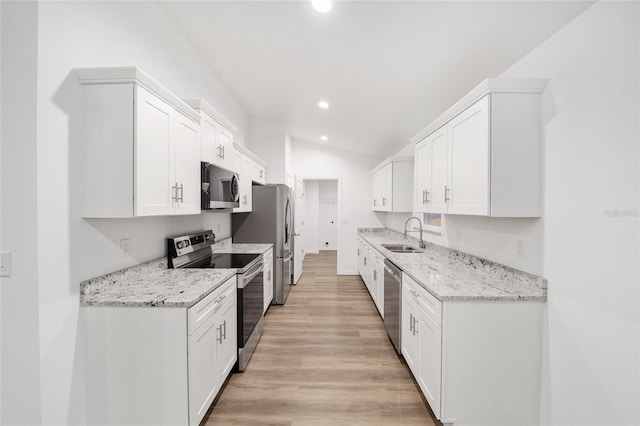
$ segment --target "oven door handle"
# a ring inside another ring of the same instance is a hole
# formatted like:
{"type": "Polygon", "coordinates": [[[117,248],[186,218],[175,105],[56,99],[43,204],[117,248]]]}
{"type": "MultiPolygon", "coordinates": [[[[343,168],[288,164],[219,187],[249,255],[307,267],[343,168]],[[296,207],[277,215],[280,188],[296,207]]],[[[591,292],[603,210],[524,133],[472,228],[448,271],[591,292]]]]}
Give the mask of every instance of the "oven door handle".
{"type": "Polygon", "coordinates": [[[262,259],[251,268],[251,269],[244,274],[242,276],[242,288],[243,288],[256,276],[263,271],[264,265],[262,259]]]}

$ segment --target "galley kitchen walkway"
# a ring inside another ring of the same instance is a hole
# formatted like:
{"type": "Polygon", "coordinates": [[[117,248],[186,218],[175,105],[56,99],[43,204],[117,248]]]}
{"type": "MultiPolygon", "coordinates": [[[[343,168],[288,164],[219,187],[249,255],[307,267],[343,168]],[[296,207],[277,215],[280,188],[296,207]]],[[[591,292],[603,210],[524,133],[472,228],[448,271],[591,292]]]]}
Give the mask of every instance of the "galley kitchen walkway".
{"type": "Polygon", "coordinates": [[[387,336],[381,319],[359,276],[336,276],[336,251],[324,251],[319,254],[306,256],[301,281],[292,289],[285,306],[271,306],[267,313],[264,333],[246,371],[232,376],[203,425],[370,425],[440,425],[428,409],[407,369],[395,352],[387,336]]]}

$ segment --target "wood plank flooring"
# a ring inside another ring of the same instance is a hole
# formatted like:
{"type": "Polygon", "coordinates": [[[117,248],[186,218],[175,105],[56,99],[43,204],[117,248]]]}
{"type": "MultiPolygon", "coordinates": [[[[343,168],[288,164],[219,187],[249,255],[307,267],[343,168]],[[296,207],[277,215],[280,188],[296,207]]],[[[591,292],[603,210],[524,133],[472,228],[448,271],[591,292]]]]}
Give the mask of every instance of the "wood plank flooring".
{"type": "Polygon", "coordinates": [[[359,276],[336,276],[336,251],[323,251],[318,254],[308,254],[305,258],[302,278],[292,290],[284,306],[271,306],[266,315],[264,333],[246,371],[232,376],[202,425],[234,424],[247,425],[440,425],[429,410],[407,368],[395,352],[386,334],[383,323],[359,276]]]}

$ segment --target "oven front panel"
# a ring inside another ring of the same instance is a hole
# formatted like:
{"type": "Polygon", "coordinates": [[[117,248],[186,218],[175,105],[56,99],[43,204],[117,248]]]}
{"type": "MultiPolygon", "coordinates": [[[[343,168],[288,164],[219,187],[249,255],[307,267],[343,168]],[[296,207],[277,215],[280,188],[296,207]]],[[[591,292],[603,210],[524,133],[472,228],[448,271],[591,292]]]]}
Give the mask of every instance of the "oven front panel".
{"type": "Polygon", "coordinates": [[[262,316],[264,304],[264,292],[263,271],[261,271],[243,288],[238,288],[238,325],[237,329],[238,335],[238,347],[244,347],[256,325],[262,316]]]}

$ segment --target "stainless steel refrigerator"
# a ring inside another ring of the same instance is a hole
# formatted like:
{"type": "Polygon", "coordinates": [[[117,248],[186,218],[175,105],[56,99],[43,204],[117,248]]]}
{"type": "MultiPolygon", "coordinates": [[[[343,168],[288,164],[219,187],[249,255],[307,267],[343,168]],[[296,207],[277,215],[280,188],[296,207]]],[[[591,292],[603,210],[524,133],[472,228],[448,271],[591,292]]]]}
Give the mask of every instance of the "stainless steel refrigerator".
{"type": "Polygon", "coordinates": [[[290,291],[293,262],[293,216],[291,198],[291,189],[283,184],[272,184],[261,186],[252,186],[253,201],[252,212],[248,213],[237,213],[232,215],[232,239],[234,243],[272,243],[274,252],[273,260],[274,280],[274,295],[272,304],[284,304],[290,291]]]}

